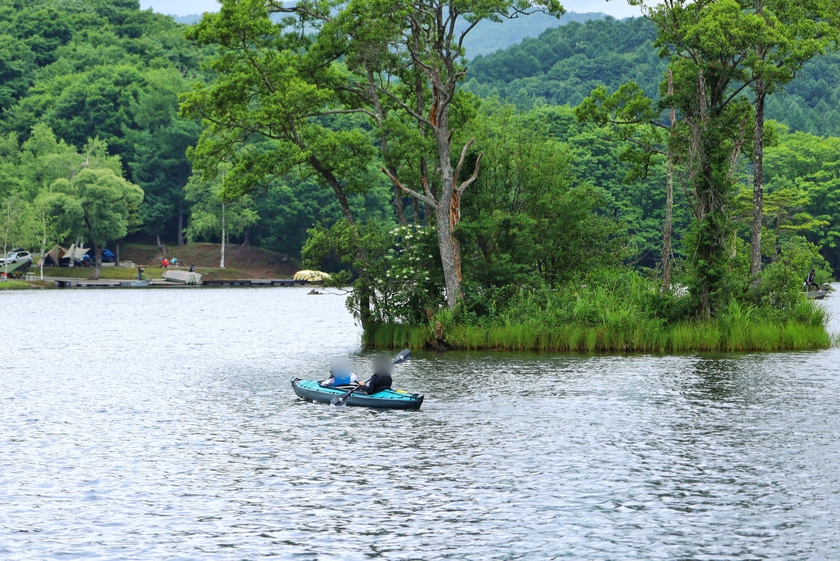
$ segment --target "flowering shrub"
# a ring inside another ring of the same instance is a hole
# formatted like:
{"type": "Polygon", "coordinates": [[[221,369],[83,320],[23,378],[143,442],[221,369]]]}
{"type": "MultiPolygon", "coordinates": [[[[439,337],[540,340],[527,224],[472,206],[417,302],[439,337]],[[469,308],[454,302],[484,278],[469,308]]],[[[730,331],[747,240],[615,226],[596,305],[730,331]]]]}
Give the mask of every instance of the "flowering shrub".
{"type": "Polygon", "coordinates": [[[435,229],[414,225],[398,227],[386,232],[373,223],[359,227],[340,220],[330,230],[318,225],[308,231],[309,236],[303,250],[304,266],[321,267],[324,263],[339,262],[345,269],[334,274],[328,284],[337,287],[353,287],[347,302],[348,309],[363,323],[422,323],[443,304],[443,279],[435,229]]]}
{"type": "Polygon", "coordinates": [[[384,322],[420,323],[428,320],[427,312],[435,312],[443,303],[443,278],[440,262],[436,230],[432,227],[423,227],[417,224],[393,228],[389,233],[392,244],[385,254],[384,275],[377,278],[374,286],[379,310],[377,321],[384,322]]]}

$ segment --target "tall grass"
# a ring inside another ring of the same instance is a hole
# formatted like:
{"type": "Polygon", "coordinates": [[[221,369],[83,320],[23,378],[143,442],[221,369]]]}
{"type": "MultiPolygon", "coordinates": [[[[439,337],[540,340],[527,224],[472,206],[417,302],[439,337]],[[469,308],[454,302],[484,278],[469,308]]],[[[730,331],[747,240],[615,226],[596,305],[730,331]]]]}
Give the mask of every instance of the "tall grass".
{"type": "MultiPolygon", "coordinates": [[[[822,349],[832,346],[831,338],[822,325],[809,325],[793,321],[781,324],[763,321],[757,322],[729,323],[724,329],[717,320],[707,321],[683,322],[668,326],[654,325],[650,330],[643,327],[625,331],[612,328],[570,325],[554,329],[532,329],[525,326],[456,326],[446,335],[445,342],[448,347],[455,350],[548,351],[673,353],[697,351],[772,351],[822,349]]],[[[428,326],[378,325],[369,328],[365,335],[365,344],[372,348],[421,348],[435,341],[428,326]]]]}

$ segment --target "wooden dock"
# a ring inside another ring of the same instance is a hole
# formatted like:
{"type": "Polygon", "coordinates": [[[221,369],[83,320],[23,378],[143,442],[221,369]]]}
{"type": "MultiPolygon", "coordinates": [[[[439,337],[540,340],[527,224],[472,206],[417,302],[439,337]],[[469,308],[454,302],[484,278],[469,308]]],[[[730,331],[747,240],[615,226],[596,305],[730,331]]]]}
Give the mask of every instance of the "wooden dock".
{"type": "Polygon", "coordinates": [[[290,279],[236,279],[214,280],[202,280],[200,284],[179,284],[157,279],[152,279],[151,285],[142,287],[132,286],[126,286],[126,281],[117,279],[97,280],[70,278],[51,278],[55,286],[59,288],[187,288],[214,287],[283,287],[302,286],[322,283],[315,283],[290,279]]]}
{"type": "Polygon", "coordinates": [[[301,286],[313,284],[308,281],[299,281],[291,279],[228,279],[226,280],[203,280],[201,284],[204,286],[223,287],[274,287],[278,286],[282,287],[301,286]]]}
{"type": "Polygon", "coordinates": [[[104,280],[98,281],[83,279],[72,279],[66,278],[64,279],[54,279],[54,286],[61,288],[119,288],[121,281],[119,280],[104,280]]]}

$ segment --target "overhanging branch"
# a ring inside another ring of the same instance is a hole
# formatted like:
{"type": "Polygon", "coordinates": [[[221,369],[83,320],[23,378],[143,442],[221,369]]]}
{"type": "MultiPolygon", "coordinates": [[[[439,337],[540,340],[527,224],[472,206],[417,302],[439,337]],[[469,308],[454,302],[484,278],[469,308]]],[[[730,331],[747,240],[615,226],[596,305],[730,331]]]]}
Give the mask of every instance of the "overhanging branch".
{"type": "Polygon", "coordinates": [[[432,197],[421,194],[405,186],[389,171],[382,166],[381,170],[397,187],[415,199],[422,201],[431,206],[437,209],[438,204],[432,197]]]}

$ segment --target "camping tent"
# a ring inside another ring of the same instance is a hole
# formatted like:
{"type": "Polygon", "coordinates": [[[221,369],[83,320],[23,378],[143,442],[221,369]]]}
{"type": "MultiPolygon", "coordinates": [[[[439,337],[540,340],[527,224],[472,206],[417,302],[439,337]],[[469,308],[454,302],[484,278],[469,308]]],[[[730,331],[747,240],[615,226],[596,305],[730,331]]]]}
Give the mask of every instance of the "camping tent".
{"type": "Polygon", "coordinates": [[[300,270],[293,275],[293,280],[302,281],[317,282],[321,282],[325,280],[331,278],[329,274],[320,271],[310,270],[300,270]]]}
{"type": "Polygon", "coordinates": [[[74,243],[68,250],[57,244],[44,255],[44,266],[68,266],[71,260],[81,260],[86,253],[91,250],[90,248],[78,247],[74,243]]]}
{"type": "Polygon", "coordinates": [[[43,258],[44,263],[42,264],[45,266],[59,266],[61,256],[62,256],[66,253],[66,249],[62,248],[60,245],[56,244],[53,248],[46,252],[43,258]]]}

